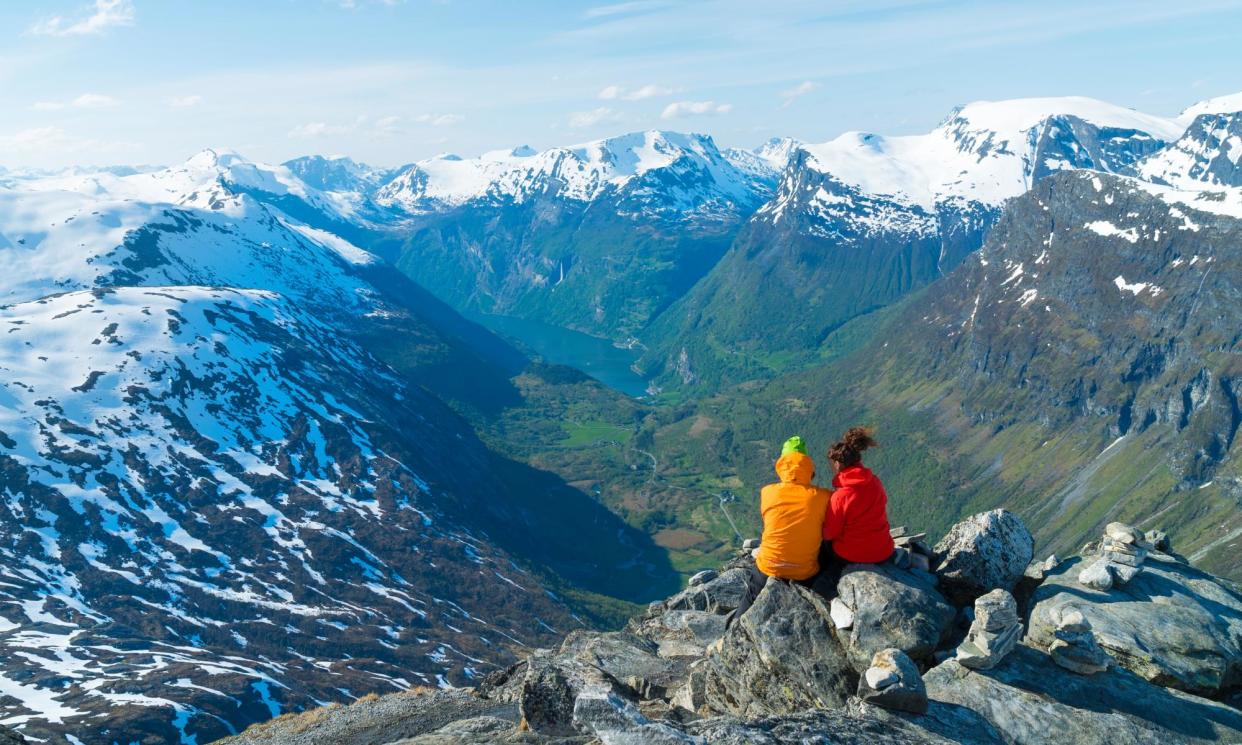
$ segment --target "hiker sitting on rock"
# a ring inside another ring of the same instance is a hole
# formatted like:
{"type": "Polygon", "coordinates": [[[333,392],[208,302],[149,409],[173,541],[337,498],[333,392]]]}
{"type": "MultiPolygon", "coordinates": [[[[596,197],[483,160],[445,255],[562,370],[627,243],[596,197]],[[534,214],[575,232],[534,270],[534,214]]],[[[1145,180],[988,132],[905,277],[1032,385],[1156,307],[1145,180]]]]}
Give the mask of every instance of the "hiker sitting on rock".
{"type": "Polygon", "coordinates": [[[831,446],[828,453],[835,475],[832,482],[834,488],[822,527],[822,537],[832,554],[847,563],[877,563],[885,561],[892,555],[894,548],[887,512],[887,495],[881,482],[862,462],[861,452],[878,445],[867,428],[855,427],[848,430],[840,441],[831,446]]]}
{"type": "Polygon", "coordinates": [[[764,526],[760,546],[755,556],[758,569],[768,576],[791,580],[807,580],[819,572],[818,554],[821,546],[821,533],[830,496],[829,490],[811,484],[815,474],[814,462],[807,452],[801,437],[793,436],[783,444],[781,456],[775,463],[775,470],[781,482],[763,487],[761,494],[761,512],[764,526]]]}

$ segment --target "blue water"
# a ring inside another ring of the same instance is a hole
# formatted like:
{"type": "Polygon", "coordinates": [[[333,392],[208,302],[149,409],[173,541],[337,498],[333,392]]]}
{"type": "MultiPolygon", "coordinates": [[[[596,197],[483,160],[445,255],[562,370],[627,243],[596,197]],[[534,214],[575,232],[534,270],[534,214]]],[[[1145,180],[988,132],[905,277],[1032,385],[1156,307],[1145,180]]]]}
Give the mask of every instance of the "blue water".
{"type": "Polygon", "coordinates": [[[472,319],[499,335],[512,339],[548,362],[573,367],[593,377],[609,387],[633,397],[645,396],[647,382],[630,368],[641,354],[636,350],[616,347],[608,340],[538,321],[506,316],[477,314],[472,319]]]}

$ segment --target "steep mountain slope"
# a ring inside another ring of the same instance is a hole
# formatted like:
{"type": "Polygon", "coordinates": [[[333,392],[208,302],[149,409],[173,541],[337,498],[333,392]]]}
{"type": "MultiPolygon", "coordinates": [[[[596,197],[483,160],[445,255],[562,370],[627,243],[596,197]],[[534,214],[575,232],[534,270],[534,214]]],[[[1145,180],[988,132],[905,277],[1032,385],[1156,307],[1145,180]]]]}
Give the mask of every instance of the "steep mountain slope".
{"type": "Polygon", "coordinates": [[[375,200],[409,215],[395,239],[373,245],[408,275],[459,309],[534,318],[620,341],[636,335],[650,319],[712,267],[727,248],[740,224],[768,197],[775,176],[763,160],[741,169],[706,136],[646,131],[574,147],[535,152],[527,148],[491,153],[470,161],[450,155],[414,164],[378,191],[375,200]]]}
{"type": "MultiPolygon", "coordinates": [[[[0,686],[6,721],[39,738],[77,734],[85,742],[207,740],[284,710],[414,683],[461,682],[552,632],[583,622],[549,588],[606,588],[614,566],[629,562],[656,589],[673,579],[648,541],[565,484],[489,451],[441,397],[478,410],[502,405],[517,393],[507,378],[525,362],[518,354],[346,240],[296,219],[237,185],[236,173],[271,173],[211,154],[167,171],[116,178],[20,180],[0,191],[0,323],[8,330],[0,344],[0,447],[6,604],[0,686]],[[480,592],[479,574],[505,576],[506,593],[480,592]]],[[[305,204],[316,204],[316,193],[294,179],[284,187],[305,204]]]]}
{"type": "MultiPolygon", "coordinates": [[[[1242,576],[1236,515],[1242,491],[1237,432],[1242,419],[1238,396],[1242,255],[1242,191],[1177,191],[1125,177],[1079,171],[1052,175],[1009,205],[980,251],[947,277],[866,322],[857,351],[829,364],[706,399],[695,413],[725,429],[709,440],[730,445],[725,459],[737,465],[748,488],[770,479],[771,459],[782,438],[796,431],[821,447],[851,424],[875,424],[884,447],[869,459],[887,481],[895,522],[917,522],[938,534],[963,514],[1002,505],[1025,516],[1044,551],[1072,552],[1110,520],[1166,526],[1192,561],[1230,577],[1242,576]]],[[[706,447],[678,424],[655,437],[667,459],[679,449],[706,447]]],[[[682,460],[707,462],[709,454],[692,452],[682,460]]]]}
{"type": "Polygon", "coordinates": [[[1088,168],[1108,172],[1133,173],[1138,161],[1181,133],[1179,124],[1089,99],[1067,98],[975,103],[958,110],[927,136],[889,137],[851,132],[823,145],[803,145],[794,153],[774,196],[748,223],[725,258],[688,294],[659,319],[644,339],[651,348],[642,364],[665,383],[707,386],[769,374],[820,345],[832,331],[850,319],[886,305],[945,274],[979,246],[1005,202],[1048,175],[1067,168],[1088,168]]]}

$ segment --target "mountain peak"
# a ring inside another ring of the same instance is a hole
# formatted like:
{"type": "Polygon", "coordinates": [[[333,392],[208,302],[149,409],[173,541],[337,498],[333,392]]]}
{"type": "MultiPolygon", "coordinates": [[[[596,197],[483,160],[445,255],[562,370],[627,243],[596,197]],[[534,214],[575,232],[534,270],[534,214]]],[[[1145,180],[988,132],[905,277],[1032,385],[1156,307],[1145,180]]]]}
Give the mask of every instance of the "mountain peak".
{"type": "Polygon", "coordinates": [[[1196,117],[1205,114],[1217,114],[1242,112],[1242,91],[1205,100],[1188,107],[1179,115],[1178,120],[1183,123],[1189,124],[1196,117]]]}

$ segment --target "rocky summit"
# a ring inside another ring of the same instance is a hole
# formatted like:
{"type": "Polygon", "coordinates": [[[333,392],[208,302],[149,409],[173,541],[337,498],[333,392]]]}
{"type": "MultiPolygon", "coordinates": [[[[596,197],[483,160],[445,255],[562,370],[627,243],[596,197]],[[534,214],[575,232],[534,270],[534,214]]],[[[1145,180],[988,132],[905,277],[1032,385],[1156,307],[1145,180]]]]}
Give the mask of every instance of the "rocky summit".
{"type": "Polygon", "coordinates": [[[327,745],[534,743],[701,743],[982,744],[1097,743],[1102,745],[1242,742],[1242,711],[1237,706],[1242,680],[1242,588],[1189,566],[1162,537],[1112,522],[1100,540],[1066,561],[1031,562],[1029,533],[1017,516],[995,512],[971,516],[954,527],[930,554],[927,568],[900,553],[882,565],[849,565],[838,582],[795,583],[761,576],[746,547],[720,571],[704,574],[682,592],[651,606],[619,632],[573,631],[558,648],[540,650],[469,689],[421,689],[290,715],[256,726],[227,741],[232,745],[327,745]],[[1083,580],[1084,568],[1111,561],[1120,544],[1146,553],[1139,573],[1098,590],[1083,580]]]}

